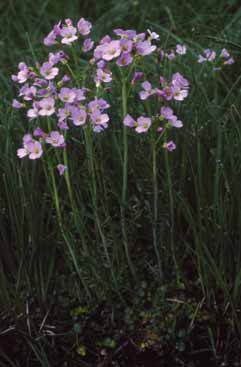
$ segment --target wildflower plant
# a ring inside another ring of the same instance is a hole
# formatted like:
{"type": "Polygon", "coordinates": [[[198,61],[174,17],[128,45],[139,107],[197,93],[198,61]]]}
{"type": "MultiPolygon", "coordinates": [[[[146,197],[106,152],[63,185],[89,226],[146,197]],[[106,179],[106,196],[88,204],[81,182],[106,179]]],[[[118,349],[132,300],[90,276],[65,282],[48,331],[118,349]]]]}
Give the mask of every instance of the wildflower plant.
{"type": "MultiPolygon", "coordinates": [[[[84,139],[91,183],[91,201],[96,227],[104,247],[107,261],[111,269],[112,265],[105,233],[102,228],[98,207],[96,173],[93,147],[95,134],[102,134],[105,140],[105,130],[114,125],[122,128],[122,140],[119,144],[122,157],[122,184],[120,212],[120,220],[124,249],[129,268],[135,278],[136,272],[130,255],[126,222],[126,214],[128,183],[128,137],[131,130],[140,135],[150,134],[152,159],[153,203],[153,244],[157,259],[160,278],[162,278],[162,261],[158,244],[158,181],[157,174],[158,158],[162,151],[171,152],[176,149],[175,139],[172,135],[173,130],[182,128],[184,124],[177,114],[178,105],[188,97],[191,88],[189,80],[177,69],[171,76],[168,68],[163,66],[167,63],[172,63],[178,58],[183,58],[188,51],[187,45],[177,44],[173,50],[162,50],[160,36],[150,30],[140,33],[134,30],[114,29],[113,36],[106,35],[96,42],[91,38],[92,24],[82,17],[75,25],[70,19],[58,23],[44,39],[44,45],[51,50],[46,60],[29,67],[24,61],[19,63],[17,72],[11,79],[19,86],[18,98],[13,101],[12,106],[16,109],[24,109],[30,126],[22,140],[22,145],[17,152],[19,159],[42,160],[46,171],[50,173],[53,194],[61,232],[66,242],[75,267],[81,277],[80,268],[74,255],[72,243],[65,231],[62,218],[60,200],[57,188],[56,173],[65,178],[76,227],[78,226],[83,249],[86,245],[84,222],[75,199],[68,161],[69,150],[72,146],[72,137],[81,129],[83,134],[78,136],[84,139]],[[109,97],[115,84],[120,96],[114,104],[119,106],[119,111],[115,115],[119,116],[119,120],[113,118],[113,109],[109,97]],[[128,104],[132,95],[135,105],[128,104]]],[[[215,51],[207,49],[198,58],[197,63],[211,62],[217,67],[233,64],[234,60],[226,49],[222,50],[218,58],[215,51]]],[[[177,270],[175,252],[173,248],[173,260],[177,270]]]]}

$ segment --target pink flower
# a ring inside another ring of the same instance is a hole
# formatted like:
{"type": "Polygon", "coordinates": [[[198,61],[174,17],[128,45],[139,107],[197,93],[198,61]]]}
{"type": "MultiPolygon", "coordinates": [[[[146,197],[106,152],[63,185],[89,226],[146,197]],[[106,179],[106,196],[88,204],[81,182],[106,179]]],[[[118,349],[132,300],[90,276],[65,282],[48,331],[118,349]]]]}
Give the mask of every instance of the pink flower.
{"type": "Polygon", "coordinates": [[[23,62],[20,62],[18,66],[19,70],[18,74],[16,75],[12,75],[12,80],[18,83],[22,84],[26,82],[29,79],[30,73],[28,66],[23,62]]]}
{"type": "Polygon", "coordinates": [[[151,125],[151,119],[146,117],[145,117],[142,116],[137,119],[137,124],[135,130],[138,133],[144,133],[148,131],[151,125]]]}
{"type": "Polygon", "coordinates": [[[163,148],[167,149],[168,151],[172,151],[176,149],[176,146],[174,142],[172,141],[168,141],[170,142],[167,142],[163,144],[163,148]]]}
{"type": "Polygon", "coordinates": [[[158,89],[156,91],[157,95],[162,97],[163,98],[168,101],[172,100],[174,96],[174,91],[172,86],[165,86],[162,90],[158,89]]]}
{"type": "Polygon", "coordinates": [[[68,83],[71,79],[68,75],[64,75],[60,81],[59,84],[60,82],[61,86],[65,83],[68,83]]]}
{"type": "Polygon", "coordinates": [[[188,95],[188,90],[186,89],[182,89],[179,87],[173,87],[173,90],[174,94],[173,98],[178,101],[183,101],[188,95]]]}
{"type": "Polygon", "coordinates": [[[121,37],[122,39],[126,39],[133,40],[136,35],[136,31],[134,30],[127,30],[119,29],[115,29],[113,32],[117,35],[121,37]]]}
{"type": "Polygon", "coordinates": [[[207,61],[205,57],[201,55],[198,56],[198,61],[196,62],[201,63],[205,63],[203,62],[207,61]]]}
{"type": "Polygon", "coordinates": [[[25,107],[25,105],[24,104],[19,102],[18,100],[14,99],[12,102],[12,107],[16,109],[20,109],[25,107]]]}
{"type": "Polygon", "coordinates": [[[57,131],[52,131],[46,139],[45,138],[46,143],[50,144],[54,147],[64,147],[65,145],[65,141],[64,136],[57,131]]]}
{"type": "Polygon", "coordinates": [[[76,94],[74,90],[69,88],[61,88],[59,95],[58,93],[59,98],[62,102],[69,103],[73,103],[76,97],[76,94]]]}
{"type": "Polygon", "coordinates": [[[174,95],[173,98],[176,100],[181,101],[185,99],[187,97],[188,93],[189,84],[188,80],[184,78],[181,74],[177,72],[178,73],[173,74],[171,83],[172,83],[174,95]]]}
{"type": "Polygon", "coordinates": [[[25,157],[25,156],[29,154],[26,148],[19,148],[17,151],[17,156],[21,159],[25,157]]]}
{"type": "Polygon", "coordinates": [[[145,100],[152,95],[155,94],[155,90],[151,88],[153,87],[152,86],[150,82],[146,81],[141,84],[141,85],[144,90],[139,92],[139,95],[141,100],[145,100]]]}
{"type": "Polygon", "coordinates": [[[168,107],[162,107],[161,110],[161,117],[163,117],[163,118],[168,120],[172,119],[174,115],[173,112],[172,108],[168,107]]]}
{"type": "Polygon", "coordinates": [[[23,145],[27,144],[28,143],[33,141],[32,136],[31,134],[25,134],[23,137],[23,145]]]}
{"type": "Polygon", "coordinates": [[[27,148],[29,152],[29,159],[34,160],[40,158],[42,156],[43,152],[41,143],[37,141],[33,141],[26,144],[27,148]]]}
{"type": "Polygon", "coordinates": [[[56,38],[56,33],[52,30],[44,39],[44,45],[49,47],[50,46],[55,45],[57,43],[56,38]]]}
{"type": "Polygon", "coordinates": [[[58,171],[60,176],[64,174],[64,173],[67,168],[67,166],[62,164],[58,164],[57,167],[58,171]]]}
{"type": "Polygon", "coordinates": [[[106,68],[107,64],[107,62],[103,60],[101,60],[97,62],[96,65],[98,69],[100,69],[104,70],[106,68]]]}
{"type": "Polygon", "coordinates": [[[156,89],[156,94],[162,97],[166,100],[168,101],[174,99],[180,101],[184,100],[187,96],[188,94],[189,84],[188,80],[183,77],[180,73],[174,73],[172,77],[171,83],[169,85],[167,82],[164,77],[160,77],[160,83],[164,86],[163,89],[156,89]]]}
{"type": "Polygon", "coordinates": [[[44,39],[44,45],[49,47],[50,46],[55,45],[57,43],[56,38],[56,37],[60,35],[61,29],[60,27],[61,23],[60,21],[59,23],[55,25],[53,29],[44,39]]]}
{"type": "Polygon", "coordinates": [[[37,127],[38,128],[35,128],[33,132],[33,136],[38,137],[42,137],[43,139],[46,135],[46,134],[41,128],[37,127]]]}
{"type": "Polygon", "coordinates": [[[106,102],[103,98],[97,99],[97,98],[94,100],[89,102],[88,107],[88,111],[91,115],[92,114],[97,110],[102,112],[103,111],[106,109],[108,109],[110,106],[107,101],[106,102]]]}
{"type": "Polygon", "coordinates": [[[94,50],[94,57],[95,61],[96,61],[102,58],[104,47],[104,46],[105,45],[101,44],[97,46],[96,47],[94,50]]]}
{"type": "Polygon", "coordinates": [[[66,103],[64,108],[59,108],[58,111],[57,115],[58,117],[58,121],[61,122],[65,120],[69,117],[70,117],[71,113],[71,108],[69,104],[67,103],[66,103]]]}
{"type": "Polygon", "coordinates": [[[33,100],[36,96],[37,91],[36,87],[33,86],[29,87],[28,84],[24,84],[24,86],[20,89],[19,96],[23,97],[24,100],[29,101],[33,100]]]}
{"type": "Polygon", "coordinates": [[[77,26],[78,30],[81,35],[85,36],[89,34],[91,32],[92,24],[88,21],[83,18],[82,18],[78,21],[77,26]]]}
{"type": "Polygon", "coordinates": [[[176,128],[180,128],[184,126],[183,125],[182,121],[178,120],[176,116],[173,116],[172,119],[169,120],[169,124],[174,127],[176,128]]]}
{"type": "Polygon", "coordinates": [[[140,34],[136,34],[136,35],[133,39],[134,42],[136,43],[144,41],[146,37],[146,34],[144,33],[138,33],[140,34]]]}
{"type": "Polygon", "coordinates": [[[216,56],[216,52],[212,50],[208,49],[205,49],[204,52],[205,56],[208,62],[209,60],[210,62],[215,60],[216,56]]]}
{"type": "Polygon", "coordinates": [[[162,128],[164,127],[158,127],[157,130],[158,133],[162,133],[164,129],[162,128]]]}
{"type": "Polygon", "coordinates": [[[87,90],[84,88],[81,89],[77,88],[72,88],[72,90],[75,94],[75,101],[79,102],[85,100],[86,98],[85,94],[87,90]]]}
{"type": "Polygon", "coordinates": [[[147,33],[149,34],[148,39],[149,41],[150,39],[150,41],[154,39],[155,40],[159,40],[160,38],[160,36],[155,32],[150,31],[152,30],[147,29],[147,33]]]}
{"type": "Polygon", "coordinates": [[[234,63],[235,62],[233,58],[231,56],[228,60],[224,61],[224,65],[230,65],[234,63]]]}
{"type": "Polygon", "coordinates": [[[64,44],[69,45],[74,42],[74,41],[78,39],[77,35],[76,37],[77,29],[71,25],[70,25],[68,26],[63,27],[60,33],[60,34],[62,37],[61,43],[64,44]]]}
{"type": "Polygon", "coordinates": [[[132,58],[131,54],[127,53],[123,53],[118,59],[116,63],[117,63],[117,65],[121,67],[125,67],[131,64],[133,60],[133,56],[132,58]]]}
{"type": "Polygon", "coordinates": [[[111,71],[104,69],[106,70],[101,69],[97,69],[95,80],[97,86],[98,86],[102,83],[100,82],[108,83],[112,81],[112,73],[111,71]]]}
{"type": "Polygon", "coordinates": [[[172,109],[169,107],[162,107],[161,110],[161,116],[160,114],[161,119],[163,118],[167,120],[171,126],[178,128],[181,128],[183,125],[181,121],[177,119],[177,118],[174,114],[172,109]]]}
{"type": "Polygon", "coordinates": [[[91,114],[90,117],[92,122],[94,126],[94,127],[99,126],[102,128],[106,128],[108,127],[107,122],[109,121],[109,117],[108,114],[103,114],[98,110],[97,110],[91,114]]]}
{"type": "Polygon", "coordinates": [[[130,53],[132,50],[133,46],[133,42],[131,40],[125,39],[121,39],[120,42],[120,46],[123,53],[130,53]]]}
{"type": "Polygon", "coordinates": [[[55,95],[56,93],[56,85],[51,81],[50,80],[46,88],[40,89],[38,91],[38,96],[41,97],[47,97],[51,95],[55,95]]]}
{"type": "Polygon", "coordinates": [[[50,80],[55,78],[58,74],[59,73],[59,69],[57,67],[53,67],[53,64],[48,62],[45,62],[40,69],[40,73],[46,80],[50,80]]]}
{"type": "Polygon", "coordinates": [[[49,55],[48,62],[53,65],[58,64],[60,62],[65,63],[67,59],[67,56],[64,51],[60,51],[53,53],[49,53],[49,55]]]}
{"type": "Polygon", "coordinates": [[[221,52],[220,57],[225,59],[226,60],[222,63],[225,65],[230,65],[234,63],[234,59],[233,59],[228,51],[224,48],[223,48],[221,52]]]}
{"type": "Polygon", "coordinates": [[[138,81],[142,79],[144,75],[144,73],[139,71],[135,71],[137,72],[134,72],[131,82],[132,86],[133,85],[138,81]]]}
{"type": "Polygon", "coordinates": [[[182,55],[186,54],[186,46],[184,45],[177,44],[176,47],[176,52],[177,54],[182,55]]]}
{"type": "Polygon", "coordinates": [[[151,119],[147,117],[141,116],[135,121],[131,115],[127,114],[124,119],[123,124],[128,127],[134,127],[136,132],[139,133],[144,133],[148,131],[151,125],[151,119]]]}
{"type": "Polygon", "coordinates": [[[32,108],[27,111],[27,117],[31,120],[38,117],[39,115],[39,104],[38,102],[34,102],[32,108]]]}
{"type": "Polygon", "coordinates": [[[174,50],[170,50],[170,52],[166,54],[167,58],[171,61],[175,59],[176,56],[174,50]]]}
{"type": "Polygon", "coordinates": [[[109,43],[112,41],[111,37],[109,35],[105,35],[100,41],[99,44],[102,45],[109,43]]]}
{"type": "Polygon", "coordinates": [[[35,140],[33,140],[31,135],[29,134],[28,134],[23,137],[23,148],[21,148],[17,150],[17,154],[20,159],[24,158],[25,156],[29,156],[29,159],[34,160],[39,158],[42,156],[43,152],[41,143],[35,140]]]}
{"type": "Polygon", "coordinates": [[[53,97],[46,97],[48,98],[43,98],[39,103],[39,109],[38,114],[41,116],[51,116],[55,111],[55,101],[53,97]]]}
{"type": "Polygon", "coordinates": [[[85,110],[81,109],[80,109],[76,107],[72,111],[71,118],[73,122],[74,125],[77,126],[84,125],[86,122],[87,114],[85,110]]]}
{"type": "Polygon", "coordinates": [[[205,49],[204,52],[204,57],[203,55],[199,55],[198,58],[198,63],[202,63],[207,61],[210,62],[214,61],[216,57],[216,52],[210,49],[205,49]]]}
{"type": "Polygon", "coordinates": [[[66,121],[59,121],[57,125],[59,129],[64,130],[68,130],[69,129],[68,125],[66,121]]]}
{"type": "Polygon", "coordinates": [[[220,57],[222,57],[226,59],[228,59],[230,56],[229,51],[228,53],[227,49],[224,48],[221,50],[220,57]]]}
{"type": "Polygon", "coordinates": [[[123,122],[125,126],[131,127],[135,127],[136,126],[136,122],[132,117],[131,115],[127,114],[126,117],[125,117],[123,122]]]}
{"type": "Polygon", "coordinates": [[[139,55],[144,56],[148,55],[152,53],[156,50],[156,46],[151,44],[151,42],[149,41],[141,41],[136,44],[136,49],[139,55]]]}
{"type": "Polygon", "coordinates": [[[102,52],[102,58],[107,61],[111,61],[112,59],[116,58],[120,55],[121,51],[120,42],[119,40],[115,40],[103,45],[102,52]]]}
{"type": "Polygon", "coordinates": [[[35,78],[33,85],[34,85],[41,88],[46,88],[48,85],[48,81],[44,79],[39,78],[35,78]]]}
{"type": "Polygon", "coordinates": [[[92,41],[89,37],[87,40],[86,38],[83,44],[83,50],[84,52],[88,52],[88,51],[92,50],[92,49],[94,45],[94,41],[92,41]]]}

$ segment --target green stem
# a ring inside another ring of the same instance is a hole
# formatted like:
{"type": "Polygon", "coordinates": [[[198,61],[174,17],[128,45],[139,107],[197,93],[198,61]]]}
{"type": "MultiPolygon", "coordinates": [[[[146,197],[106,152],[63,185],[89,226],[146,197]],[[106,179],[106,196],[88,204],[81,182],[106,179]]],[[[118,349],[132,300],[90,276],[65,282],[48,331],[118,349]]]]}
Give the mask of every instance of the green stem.
{"type": "Polygon", "coordinates": [[[77,82],[78,82],[78,80],[72,69],[68,63],[67,61],[66,66],[70,73],[73,79],[77,82]]]}
{"type": "Polygon", "coordinates": [[[75,269],[82,283],[87,295],[91,298],[91,295],[89,291],[88,287],[85,283],[81,274],[78,262],[73,249],[68,239],[64,230],[61,212],[60,206],[59,197],[56,184],[53,168],[50,162],[48,162],[50,175],[51,179],[53,196],[54,197],[54,201],[57,214],[58,223],[61,233],[62,236],[67,246],[73,262],[74,266],[75,269]]]}
{"type": "MultiPolygon", "coordinates": [[[[126,224],[126,213],[125,213],[127,194],[127,184],[128,162],[128,142],[127,129],[123,124],[123,147],[124,151],[123,158],[123,171],[122,192],[121,215],[121,225],[122,229],[123,241],[125,253],[130,270],[134,278],[136,278],[136,274],[129,252],[128,241],[127,237],[126,224]]],[[[126,79],[122,78],[122,112],[123,120],[127,113],[127,94],[126,79]]]]}
{"type": "MultiPolygon", "coordinates": [[[[216,133],[216,128],[218,133],[217,136],[217,141],[216,156],[215,154],[216,161],[214,184],[214,200],[216,217],[219,223],[220,224],[221,224],[220,217],[220,176],[221,172],[220,168],[222,153],[222,146],[223,140],[222,127],[220,121],[220,116],[217,116],[217,124],[215,127],[215,135],[216,133]]],[[[214,102],[216,108],[218,105],[218,88],[217,75],[216,77],[214,73],[214,102]]]]}
{"type": "MultiPolygon", "coordinates": [[[[127,129],[124,125],[123,130],[123,146],[124,150],[123,165],[123,176],[122,195],[122,202],[125,206],[126,203],[127,189],[127,182],[128,162],[128,144],[127,133],[127,129]]],[[[122,102],[123,120],[127,113],[127,93],[126,82],[124,79],[122,82],[122,102]]]]}
{"type": "Polygon", "coordinates": [[[91,191],[92,203],[94,211],[95,222],[97,226],[98,231],[100,235],[101,240],[103,244],[104,249],[106,258],[108,263],[111,268],[112,274],[113,275],[112,265],[111,262],[108,250],[106,239],[104,234],[102,230],[101,222],[99,218],[97,198],[97,190],[96,179],[94,162],[93,149],[93,140],[91,134],[92,130],[88,127],[85,132],[86,143],[87,151],[87,155],[89,170],[89,172],[91,176],[91,191]]]}
{"type": "Polygon", "coordinates": [[[79,215],[74,198],[71,182],[70,178],[69,169],[68,159],[67,152],[66,148],[64,148],[63,155],[64,164],[67,168],[65,172],[64,173],[65,180],[70,201],[70,203],[72,211],[74,218],[75,227],[79,229],[80,236],[84,250],[87,251],[86,241],[85,236],[85,226],[84,226],[82,213],[79,215]]]}
{"type": "Polygon", "coordinates": [[[152,134],[152,168],[153,188],[153,211],[154,211],[152,228],[153,230],[153,242],[156,255],[157,259],[158,265],[159,276],[162,281],[163,277],[163,274],[161,260],[160,256],[160,252],[158,248],[157,233],[158,212],[158,189],[157,168],[157,161],[156,156],[157,158],[156,145],[155,136],[156,135],[152,134]]]}
{"type": "MultiPolygon", "coordinates": [[[[67,246],[73,262],[76,271],[78,275],[89,298],[91,298],[91,295],[89,291],[88,287],[83,279],[81,274],[77,259],[74,252],[69,240],[66,235],[63,224],[61,212],[59,197],[55,179],[54,170],[52,164],[50,160],[47,160],[47,163],[50,174],[51,179],[51,183],[54,200],[54,202],[57,214],[58,223],[60,230],[62,236],[67,246]]],[[[51,130],[51,126],[50,121],[51,120],[47,119],[47,124],[49,133],[51,130]]],[[[45,174],[47,178],[48,176],[46,170],[44,164],[45,174]]],[[[70,179],[68,182],[70,186],[70,179]]]]}
{"type": "Polygon", "coordinates": [[[165,162],[167,175],[168,187],[169,199],[170,211],[171,229],[170,227],[171,241],[171,248],[173,261],[175,269],[177,276],[177,283],[179,283],[180,279],[178,263],[177,263],[175,246],[174,239],[174,229],[175,225],[174,214],[174,202],[172,186],[172,182],[170,168],[168,155],[168,151],[166,149],[164,153],[165,157],[165,162]]]}

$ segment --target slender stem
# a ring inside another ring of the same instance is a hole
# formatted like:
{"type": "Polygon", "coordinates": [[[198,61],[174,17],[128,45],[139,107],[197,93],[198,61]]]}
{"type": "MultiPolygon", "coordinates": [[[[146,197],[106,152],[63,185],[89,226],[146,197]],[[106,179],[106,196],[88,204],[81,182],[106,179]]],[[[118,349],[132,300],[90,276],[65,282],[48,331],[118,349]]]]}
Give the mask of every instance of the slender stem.
{"type": "MultiPolygon", "coordinates": [[[[127,129],[123,124],[123,147],[124,151],[123,156],[123,170],[122,193],[121,216],[121,223],[123,239],[124,248],[125,250],[125,254],[127,259],[128,265],[134,278],[136,278],[136,274],[129,252],[128,241],[127,237],[126,224],[126,217],[125,219],[126,213],[125,213],[127,194],[127,184],[128,162],[128,144],[127,129]]],[[[123,120],[127,113],[127,94],[126,79],[122,77],[122,108],[123,120]]]]}
{"type": "Polygon", "coordinates": [[[78,222],[78,219],[76,213],[77,215],[75,208],[76,208],[74,200],[70,178],[68,161],[67,152],[66,148],[64,148],[63,155],[64,164],[67,168],[64,173],[64,175],[66,183],[69,196],[70,202],[72,209],[72,210],[74,214],[75,223],[77,226],[78,222]]]}
{"type": "Polygon", "coordinates": [[[83,216],[81,212],[79,215],[79,213],[76,206],[76,202],[75,202],[71,183],[69,171],[68,157],[66,148],[64,148],[63,155],[64,164],[67,168],[64,173],[65,180],[69,197],[72,211],[74,217],[74,221],[76,228],[80,228],[79,232],[83,247],[85,251],[87,250],[85,234],[85,227],[83,221],[83,216]]]}
{"type": "Polygon", "coordinates": [[[72,69],[68,63],[67,61],[66,66],[74,80],[77,82],[78,82],[77,78],[72,69]]]}
{"type": "Polygon", "coordinates": [[[159,276],[162,281],[163,276],[162,265],[161,263],[160,252],[158,247],[157,234],[158,210],[158,189],[157,168],[157,161],[156,156],[157,158],[156,145],[155,136],[156,135],[152,134],[152,168],[153,188],[153,221],[152,225],[153,233],[153,239],[154,249],[156,254],[158,265],[159,276]]]}
{"type": "Polygon", "coordinates": [[[96,225],[102,241],[105,253],[106,258],[108,263],[111,268],[112,274],[113,276],[112,266],[108,250],[106,239],[104,234],[102,230],[101,222],[99,218],[97,198],[97,192],[96,179],[94,162],[93,149],[93,140],[91,134],[92,130],[88,127],[85,132],[86,143],[87,151],[87,155],[89,170],[91,177],[91,191],[92,203],[94,211],[94,214],[96,225]]]}
{"type": "Polygon", "coordinates": [[[61,212],[59,199],[55,178],[53,168],[50,162],[48,162],[50,175],[51,179],[54,201],[57,214],[58,223],[60,228],[61,234],[67,246],[73,262],[75,269],[77,272],[85,290],[90,299],[91,295],[89,291],[88,287],[85,283],[81,274],[78,262],[73,249],[68,239],[64,230],[61,212]]]}
{"type": "MultiPolygon", "coordinates": [[[[53,194],[54,202],[57,214],[58,223],[60,230],[62,236],[67,246],[73,262],[76,271],[78,275],[89,298],[91,298],[91,295],[87,286],[82,278],[78,262],[71,244],[65,232],[63,224],[61,211],[59,197],[55,179],[54,170],[51,162],[48,158],[47,163],[51,179],[52,192],[53,194]]],[[[51,130],[51,124],[49,119],[47,119],[47,124],[49,133],[51,130]]],[[[48,177],[46,172],[46,168],[45,170],[45,174],[47,178],[48,177]]],[[[69,183],[70,185],[70,180],[69,183]]]]}
{"type": "MultiPolygon", "coordinates": [[[[128,144],[127,133],[127,129],[124,125],[123,130],[123,146],[124,150],[123,165],[123,176],[122,195],[122,202],[125,206],[126,201],[127,191],[127,182],[128,162],[128,144]]],[[[126,80],[122,79],[122,103],[123,119],[127,114],[127,95],[126,80]]]]}
{"type": "MultiPolygon", "coordinates": [[[[217,119],[217,124],[216,128],[218,132],[217,139],[216,157],[216,161],[214,185],[214,200],[215,206],[216,216],[219,220],[220,214],[220,209],[219,211],[220,204],[219,195],[220,189],[219,191],[220,179],[220,167],[222,152],[222,127],[221,125],[219,115],[217,119]]],[[[218,89],[217,78],[214,73],[214,101],[215,107],[218,106],[218,89]]]]}
{"type": "Polygon", "coordinates": [[[176,253],[174,241],[174,228],[175,224],[174,215],[174,202],[172,186],[172,182],[170,168],[169,161],[168,152],[166,149],[164,153],[165,157],[165,162],[167,175],[168,187],[169,198],[171,226],[170,230],[171,238],[171,248],[173,261],[175,269],[177,276],[177,282],[179,283],[180,278],[179,269],[176,257],[176,253]]]}

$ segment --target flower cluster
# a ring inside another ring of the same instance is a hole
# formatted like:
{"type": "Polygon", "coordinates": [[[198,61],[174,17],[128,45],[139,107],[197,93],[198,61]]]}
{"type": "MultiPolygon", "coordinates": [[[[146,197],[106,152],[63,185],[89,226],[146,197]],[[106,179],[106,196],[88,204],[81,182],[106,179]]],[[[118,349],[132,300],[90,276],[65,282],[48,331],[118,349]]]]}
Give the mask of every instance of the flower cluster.
{"type": "MultiPolygon", "coordinates": [[[[123,121],[124,125],[130,128],[134,128],[137,133],[145,133],[152,127],[159,133],[163,134],[167,129],[172,127],[177,128],[181,128],[183,125],[182,121],[178,119],[174,113],[173,109],[165,105],[156,116],[149,117],[141,116],[135,120],[130,114],[127,114],[123,121]],[[159,124],[162,123],[162,125],[159,124]]],[[[177,147],[173,141],[164,142],[163,147],[170,151],[174,150],[177,147]]]]}
{"type": "Polygon", "coordinates": [[[164,54],[169,60],[173,60],[179,55],[185,55],[187,53],[187,49],[185,45],[178,44],[177,43],[175,51],[174,49],[171,49],[168,53],[164,54]]]}
{"type": "Polygon", "coordinates": [[[223,64],[224,65],[232,65],[234,62],[233,56],[232,58],[230,54],[225,48],[223,48],[218,57],[216,51],[210,49],[206,49],[203,51],[203,55],[199,55],[198,58],[198,63],[203,63],[207,62],[212,63],[215,65],[214,68],[216,70],[220,70],[223,64]]]}
{"type": "MultiPolygon", "coordinates": [[[[173,100],[178,101],[183,101],[188,95],[189,88],[189,84],[188,80],[183,77],[178,71],[172,77],[169,83],[162,75],[160,78],[160,85],[157,87],[153,87],[149,81],[144,81],[141,85],[142,89],[139,93],[140,100],[147,100],[149,97],[154,96],[165,105],[160,109],[160,111],[157,115],[149,117],[141,116],[135,119],[128,113],[125,117],[123,122],[126,127],[133,128],[138,133],[145,133],[152,127],[159,133],[164,133],[167,129],[172,127],[177,128],[181,128],[183,124],[174,113],[173,109],[165,104],[173,100]]],[[[163,147],[170,151],[174,150],[177,147],[173,141],[164,141],[163,147]]]]}
{"type": "Polygon", "coordinates": [[[163,99],[167,101],[171,101],[173,99],[179,101],[180,101],[184,100],[187,96],[188,95],[189,83],[178,71],[177,73],[173,74],[171,81],[169,83],[164,77],[160,76],[160,82],[161,86],[154,89],[149,81],[144,81],[141,85],[143,89],[140,91],[139,95],[141,100],[145,100],[149,98],[150,96],[155,95],[162,97],[163,99]]]}
{"type": "Polygon", "coordinates": [[[23,138],[23,148],[18,149],[17,154],[19,158],[22,158],[28,155],[29,159],[33,160],[37,159],[41,157],[43,153],[42,146],[40,142],[34,139],[33,138],[31,134],[25,134],[23,138]]]}
{"type": "Polygon", "coordinates": [[[132,117],[131,115],[127,114],[127,116],[125,117],[123,122],[125,126],[132,127],[134,127],[136,132],[139,133],[144,133],[148,131],[151,126],[152,122],[151,118],[141,116],[135,121],[132,117]]]}
{"type": "MultiPolygon", "coordinates": [[[[95,132],[99,132],[108,127],[109,117],[105,110],[111,106],[102,98],[93,97],[88,99],[87,95],[88,91],[86,88],[76,88],[74,84],[77,83],[71,76],[67,67],[69,57],[65,51],[61,50],[56,52],[49,52],[48,60],[39,65],[39,64],[34,67],[28,67],[23,61],[19,65],[19,70],[17,74],[12,76],[12,80],[20,85],[18,96],[20,98],[13,100],[12,106],[17,109],[23,108],[27,110],[26,115],[30,121],[36,120],[39,124],[40,118],[44,118],[43,125],[48,132],[44,132],[39,126],[35,127],[33,134],[26,134],[23,139],[23,147],[18,149],[17,153],[20,159],[27,156],[31,159],[36,159],[41,157],[43,153],[43,145],[48,144],[55,148],[64,148],[66,144],[64,137],[71,124],[75,126],[90,126],[95,132]],[[53,121],[53,116],[57,121],[52,131],[53,121]],[[65,132],[63,136],[61,131],[65,132]]],[[[78,39],[79,35],[85,36],[89,34],[92,26],[91,23],[81,18],[75,28],[71,20],[67,19],[63,25],[57,24],[44,40],[44,44],[47,46],[62,44],[67,46],[78,39]]],[[[93,41],[89,38],[83,40],[83,51],[87,53],[93,46],[93,41]]],[[[63,174],[63,168],[58,171],[63,174]]]]}
{"type": "MultiPolygon", "coordinates": [[[[86,36],[91,32],[92,24],[83,18],[81,18],[78,22],[76,27],[73,26],[72,20],[68,19],[66,19],[64,24],[59,23],[55,25],[52,31],[45,37],[44,41],[44,45],[47,46],[51,46],[55,45],[59,42],[65,45],[70,45],[79,38],[79,35],[86,36]]],[[[94,45],[93,44],[91,40],[87,40],[84,47],[90,48],[86,44],[92,45],[94,45]]]]}
{"type": "MultiPolygon", "coordinates": [[[[81,50],[85,53],[93,50],[94,44],[91,38],[86,38],[91,32],[92,24],[82,17],[75,26],[69,18],[55,25],[52,30],[44,39],[44,45],[48,47],[52,46],[66,48],[49,53],[47,60],[32,67],[27,66],[24,62],[20,62],[18,73],[12,76],[12,80],[20,85],[18,99],[13,100],[12,106],[17,109],[26,109],[27,118],[32,122],[34,129],[33,134],[26,134],[23,139],[23,147],[16,152],[20,158],[27,156],[31,159],[36,159],[41,157],[43,153],[43,147],[49,145],[55,148],[64,148],[66,144],[66,134],[72,125],[85,127],[90,126],[94,132],[100,132],[107,128],[110,120],[109,115],[105,112],[110,106],[104,98],[97,98],[94,91],[83,87],[75,86],[80,84],[73,76],[70,67],[70,58],[67,48],[82,37],[83,41],[81,50]],[[43,124],[45,132],[40,127],[35,125],[36,120],[38,125],[42,117],[44,119],[43,124]],[[54,119],[57,122],[53,125],[54,119]]],[[[151,42],[159,40],[159,36],[154,32],[149,31],[138,34],[135,30],[114,29],[115,39],[108,36],[103,37],[93,51],[93,55],[89,62],[97,68],[93,76],[97,89],[103,83],[108,83],[112,81],[112,73],[109,67],[113,59],[120,68],[130,64],[137,58],[146,56],[154,52],[158,47],[151,42]]],[[[133,85],[140,77],[141,72],[137,72],[133,78],[133,85]]],[[[63,164],[58,165],[60,174],[64,173],[63,164]]]]}
{"type": "MultiPolygon", "coordinates": [[[[105,111],[111,107],[105,98],[106,91],[105,84],[112,82],[116,72],[128,82],[128,89],[138,93],[140,100],[145,103],[150,98],[156,99],[157,112],[152,110],[152,116],[142,115],[135,119],[129,113],[124,119],[124,126],[134,129],[139,134],[147,133],[152,127],[159,135],[171,127],[180,128],[184,125],[178,118],[169,104],[183,101],[189,94],[189,82],[178,71],[169,78],[160,75],[158,82],[149,79],[147,73],[142,70],[144,58],[154,54],[153,61],[162,60],[164,56],[169,60],[173,60],[179,55],[185,55],[187,51],[186,45],[178,44],[170,52],[165,52],[158,47],[159,35],[149,29],[145,32],[139,33],[132,29],[114,29],[114,37],[106,35],[94,47],[94,41],[89,37],[93,25],[82,17],[75,25],[70,18],[55,25],[51,31],[44,39],[44,46],[58,48],[54,52],[50,52],[46,60],[31,67],[21,61],[18,66],[18,72],[12,76],[12,80],[19,85],[18,99],[13,100],[12,106],[17,109],[25,109],[31,132],[23,136],[23,146],[17,152],[19,158],[39,159],[48,147],[59,149],[65,148],[70,134],[69,130],[80,127],[90,129],[97,133],[104,131],[109,125],[111,116],[105,111]],[[87,86],[83,84],[81,69],[78,65],[79,51],[86,60],[89,70],[87,81],[87,86]],[[71,55],[74,50],[71,46],[80,40],[83,46],[75,48],[76,57],[74,63],[71,55]],[[140,87],[138,81],[142,81],[140,87]]],[[[215,51],[206,48],[203,55],[199,55],[198,63],[208,62],[228,64],[232,64],[234,60],[226,49],[222,50],[218,58],[215,51]]],[[[175,142],[164,141],[163,147],[171,151],[175,148],[175,142]]],[[[61,175],[66,171],[66,166],[59,162],[57,169],[61,175]]]]}
{"type": "Polygon", "coordinates": [[[120,68],[127,67],[135,61],[139,57],[143,57],[151,54],[158,49],[156,45],[152,44],[152,40],[159,41],[159,35],[149,30],[145,33],[141,33],[137,34],[136,30],[131,30],[115,29],[114,32],[117,38],[113,39],[108,35],[102,38],[99,43],[94,50],[94,55],[93,61],[97,67],[95,80],[97,87],[102,83],[107,83],[112,81],[112,73],[110,69],[110,64],[113,60],[120,68]]]}

